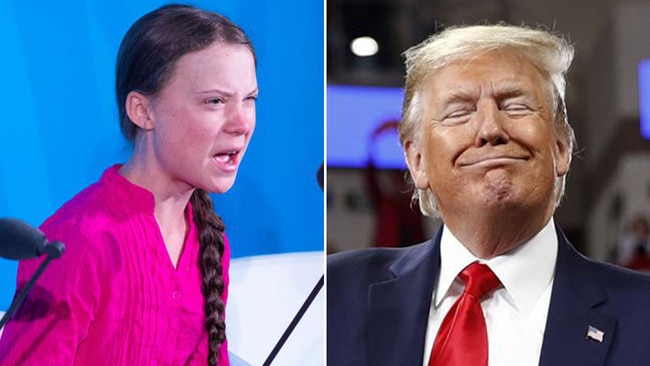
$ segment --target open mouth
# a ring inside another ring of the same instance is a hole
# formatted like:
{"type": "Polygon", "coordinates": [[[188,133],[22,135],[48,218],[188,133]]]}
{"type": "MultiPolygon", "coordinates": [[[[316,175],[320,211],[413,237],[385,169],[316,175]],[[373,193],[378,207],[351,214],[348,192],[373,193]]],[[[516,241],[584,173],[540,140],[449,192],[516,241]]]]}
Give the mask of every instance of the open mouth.
{"type": "Polygon", "coordinates": [[[230,151],[216,154],[214,157],[217,161],[225,165],[236,165],[237,163],[237,157],[240,151],[236,150],[232,150],[234,151],[230,151]]]}
{"type": "Polygon", "coordinates": [[[230,173],[235,172],[237,169],[241,154],[242,150],[229,150],[214,154],[213,158],[219,168],[223,171],[230,173]]]}

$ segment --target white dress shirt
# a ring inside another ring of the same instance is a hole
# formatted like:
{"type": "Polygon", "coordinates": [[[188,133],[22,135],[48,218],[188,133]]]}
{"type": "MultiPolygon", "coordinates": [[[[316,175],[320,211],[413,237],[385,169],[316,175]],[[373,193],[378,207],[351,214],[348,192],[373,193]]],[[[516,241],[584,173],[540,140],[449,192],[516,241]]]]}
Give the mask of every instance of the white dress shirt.
{"type": "Polygon", "coordinates": [[[457,276],[466,266],[477,260],[489,266],[499,279],[503,286],[484,299],[481,304],[486,321],[488,337],[488,365],[493,366],[531,366],[538,365],[550,301],[558,244],[552,217],[544,228],[528,241],[509,253],[487,260],[478,259],[444,226],[441,239],[441,266],[440,273],[431,303],[426,334],[423,365],[427,366],[435,338],[445,316],[456,300],[462,293],[464,286],[457,276]]]}

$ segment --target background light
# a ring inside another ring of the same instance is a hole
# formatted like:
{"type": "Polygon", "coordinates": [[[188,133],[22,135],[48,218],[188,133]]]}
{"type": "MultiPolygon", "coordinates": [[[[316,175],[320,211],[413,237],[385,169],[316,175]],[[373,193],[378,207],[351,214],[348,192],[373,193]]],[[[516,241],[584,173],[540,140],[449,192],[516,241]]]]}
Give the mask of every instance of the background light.
{"type": "Polygon", "coordinates": [[[371,37],[365,36],[363,37],[359,37],[355,39],[351,43],[350,48],[353,53],[354,54],[359,57],[366,57],[375,55],[379,49],[378,43],[371,37]]]}

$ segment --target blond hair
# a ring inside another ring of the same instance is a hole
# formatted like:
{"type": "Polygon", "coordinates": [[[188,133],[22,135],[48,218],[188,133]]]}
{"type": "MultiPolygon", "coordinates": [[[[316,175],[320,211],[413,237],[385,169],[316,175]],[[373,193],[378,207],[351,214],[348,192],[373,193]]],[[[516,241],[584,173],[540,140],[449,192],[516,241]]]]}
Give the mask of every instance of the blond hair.
{"type": "MultiPolygon", "coordinates": [[[[566,40],[547,31],[503,24],[493,25],[461,26],[449,28],[430,37],[421,43],[404,52],[406,72],[405,95],[402,110],[402,120],[399,126],[399,137],[403,148],[407,141],[419,142],[423,114],[422,93],[425,83],[431,81],[432,74],[454,61],[469,60],[487,52],[502,51],[510,51],[528,61],[538,69],[547,82],[549,100],[553,103],[555,130],[570,153],[573,149],[574,141],[574,132],[568,122],[565,102],[566,74],[573,59],[574,49],[566,40]]],[[[422,190],[416,188],[413,197],[418,200],[421,211],[427,216],[438,216],[438,211],[434,196],[429,189],[422,190]]],[[[565,176],[557,178],[555,186],[556,208],[564,194],[565,176]]]]}

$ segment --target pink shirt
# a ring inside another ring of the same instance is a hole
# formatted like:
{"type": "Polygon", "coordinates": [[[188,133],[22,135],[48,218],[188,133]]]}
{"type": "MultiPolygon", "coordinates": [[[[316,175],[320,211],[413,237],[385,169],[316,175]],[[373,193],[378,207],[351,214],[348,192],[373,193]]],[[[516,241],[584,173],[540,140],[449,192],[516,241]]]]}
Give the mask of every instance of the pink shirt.
{"type": "MultiPolygon", "coordinates": [[[[177,267],[171,262],[154,215],[154,197],[150,192],[131,183],[118,173],[119,166],[113,166],[105,171],[100,181],[87,188],[63,206],[41,226],[49,240],[60,240],[66,244],[66,251],[62,257],[51,262],[13,319],[6,325],[0,344],[0,364],[11,365],[207,365],[207,338],[199,261],[199,242],[190,204],[186,211],[190,228],[177,267]]],[[[42,261],[37,259],[19,262],[17,288],[22,288],[42,261]]],[[[222,261],[225,289],[222,298],[226,303],[228,292],[230,251],[227,237],[222,261]]],[[[220,348],[219,365],[229,365],[225,342],[220,348]]]]}

